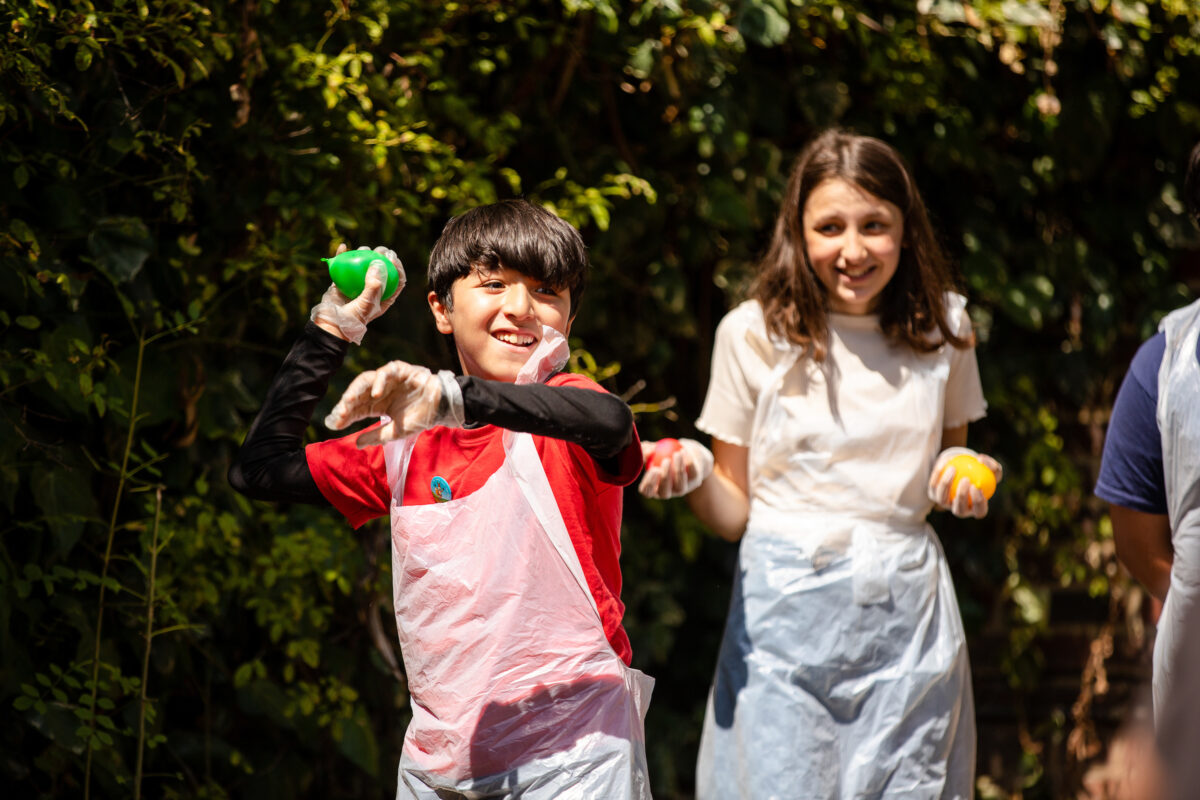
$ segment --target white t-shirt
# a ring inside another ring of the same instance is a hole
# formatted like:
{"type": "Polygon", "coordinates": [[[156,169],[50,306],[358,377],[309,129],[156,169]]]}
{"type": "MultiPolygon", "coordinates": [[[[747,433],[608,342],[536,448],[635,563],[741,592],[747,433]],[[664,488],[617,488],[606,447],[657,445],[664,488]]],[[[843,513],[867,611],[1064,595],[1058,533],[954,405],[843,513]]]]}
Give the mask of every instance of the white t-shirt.
{"type": "MultiPolygon", "coordinates": [[[[827,359],[819,364],[801,355],[773,388],[767,386],[777,365],[796,356],[796,346],[778,342],[767,333],[760,305],[751,299],[734,308],[718,325],[709,389],[696,427],[725,442],[749,448],[760,433],[757,458],[751,449],[751,501],[782,511],[800,510],[830,512],[861,509],[868,514],[923,519],[930,507],[925,488],[944,428],[958,427],[983,417],[986,410],[974,348],[960,349],[948,344],[931,353],[917,353],[908,346],[890,344],[880,329],[878,315],[831,314],[827,359]],[[769,388],[772,408],[758,409],[760,398],[769,388]],[[757,432],[755,418],[768,429],[757,432]]],[[[948,323],[959,336],[969,337],[971,328],[963,296],[947,295],[948,323]]]]}

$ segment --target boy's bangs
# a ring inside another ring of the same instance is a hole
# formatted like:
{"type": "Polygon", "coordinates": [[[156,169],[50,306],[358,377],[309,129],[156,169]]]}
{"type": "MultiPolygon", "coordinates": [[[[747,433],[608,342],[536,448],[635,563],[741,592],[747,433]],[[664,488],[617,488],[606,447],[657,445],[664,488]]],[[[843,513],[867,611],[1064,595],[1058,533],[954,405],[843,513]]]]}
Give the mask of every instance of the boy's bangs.
{"type": "Polygon", "coordinates": [[[557,290],[568,286],[572,275],[578,272],[578,268],[572,266],[571,254],[562,252],[560,247],[556,247],[556,242],[530,236],[525,231],[525,235],[511,237],[510,241],[494,243],[488,250],[495,261],[490,265],[491,269],[501,265],[519,272],[557,290]]]}
{"type": "Polygon", "coordinates": [[[579,234],[571,225],[546,209],[521,200],[508,200],[472,209],[451,220],[431,252],[429,274],[431,288],[446,302],[453,282],[481,268],[488,270],[503,266],[520,272],[558,291],[565,288],[571,292],[572,312],[577,310],[585,282],[588,263],[585,247],[579,234]]]}

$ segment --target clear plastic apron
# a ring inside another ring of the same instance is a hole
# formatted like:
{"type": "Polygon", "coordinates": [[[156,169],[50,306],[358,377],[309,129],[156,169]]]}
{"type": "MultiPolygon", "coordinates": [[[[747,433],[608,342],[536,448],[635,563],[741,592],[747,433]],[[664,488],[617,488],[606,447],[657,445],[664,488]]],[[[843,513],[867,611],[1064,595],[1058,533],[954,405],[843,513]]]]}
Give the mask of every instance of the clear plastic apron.
{"type": "MultiPolygon", "coordinates": [[[[506,460],[481,489],[462,498],[428,505],[400,506],[413,438],[388,444],[385,450],[392,501],[394,605],[414,715],[405,736],[398,777],[398,798],[436,798],[649,798],[643,725],[653,680],[624,664],[606,638],[599,613],[530,435],[504,432],[506,460]]],[[[517,382],[543,380],[565,361],[565,341],[549,328],[517,382]]]]}
{"type": "Polygon", "coordinates": [[[1200,635],[1200,631],[1186,629],[1186,620],[1200,621],[1200,366],[1197,362],[1197,338],[1200,333],[1200,300],[1165,317],[1160,326],[1167,339],[1158,377],[1157,421],[1162,443],[1164,479],[1174,555],[1168,592],[1158,624],[1153,657],[1153,698],[1157,717],[1172,697],[1172,685],[1177,679],[1174,669],[1187,636],[1200,635]]]}
{"type": "MultiPolygon", "coordinates": [[[[975,735],[969,669],[964,636],[949,572],[938,540],[922,516],[866,502],[845,502],[845,511],[768,509],[754,503],[741,545],[730,610],[705,719],[697,768],[697,800],[795,798],[966,798],[973,796],[975,735]]],[[[834,452],[800,451],[795,442],[812,442],[803,425],[783,411],[778,398],[785,378],[798,361],[794,348],[778,364],[758,400],[749,457],[751,483],[766,470],[787,470],[837,496],[855,490],[849,478],[838,478],[834,452]]],[[[906,409],[903,424],[912,440],[880,444],[910,452],[900,468],[928,471],[939,446],[945,371],[933,357],[916,364],[898,401],[906,409]]]]}

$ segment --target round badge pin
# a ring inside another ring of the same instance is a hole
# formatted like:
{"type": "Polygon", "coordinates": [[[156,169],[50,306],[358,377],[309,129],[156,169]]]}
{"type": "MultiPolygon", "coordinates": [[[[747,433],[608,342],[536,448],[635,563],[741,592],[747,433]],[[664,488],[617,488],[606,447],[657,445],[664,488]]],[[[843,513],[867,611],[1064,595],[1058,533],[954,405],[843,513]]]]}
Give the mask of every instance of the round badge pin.
{"type": "Polygon", "coordinates": [[[435,476],[431,481],[430,487],[433,496],[437,502],[446,502],[452,499],[451,489],[447,481],[443,478],[439,476],[435,476]]]}

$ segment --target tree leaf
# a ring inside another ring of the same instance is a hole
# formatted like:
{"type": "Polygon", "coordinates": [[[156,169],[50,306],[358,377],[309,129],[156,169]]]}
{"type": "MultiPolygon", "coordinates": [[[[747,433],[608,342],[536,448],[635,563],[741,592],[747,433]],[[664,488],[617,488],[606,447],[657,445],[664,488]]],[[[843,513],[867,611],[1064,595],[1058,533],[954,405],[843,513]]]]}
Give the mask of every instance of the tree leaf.
{"type": "Polygon", "coordinates": [[[153,243],[148,229],[141,219],[134,217],[109,217],[101,220],[88,237],[89,249],[98,267],[116,284],[124,284],[136,277],[145,263],[153,247],[153,243]]]}
{"type": "Polygon", "coordinates": [[[356,718],[341,721],[341,736],[337,743],[339,751],[369,775],[375,777],[379,772],[379,747],[368,718],[356,718]]]}
{"type": "Polygon", "coordinates": [[[85,520],[96,517],[95,501],[90,489],[91,472],[63,465],[47,467],[40,464],[34,468],[31,480],[32,495],[54,537],[57,551],[61,556],[66,556],[78,541],[85,527],[85,520]]]}
{"type": "Polygon", "coordinates": [[[785,4],[776,0],[750,0],[744,4],[736,22],[739,31],[749,40],[765,47],[777,46],[787,41],[790,29],[790,25],[786,15],[787,9],[785,4]]]}

